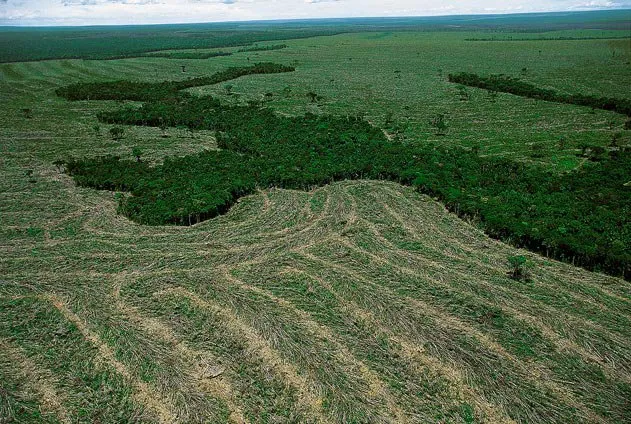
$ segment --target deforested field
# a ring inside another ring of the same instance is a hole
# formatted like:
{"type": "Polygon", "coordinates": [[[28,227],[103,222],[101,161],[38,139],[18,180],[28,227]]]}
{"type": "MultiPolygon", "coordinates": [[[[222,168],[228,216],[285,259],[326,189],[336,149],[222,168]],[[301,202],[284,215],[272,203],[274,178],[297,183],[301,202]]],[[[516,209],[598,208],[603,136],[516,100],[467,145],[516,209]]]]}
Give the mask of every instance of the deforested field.
{"type": "Polygon", "coordinates": [[[448,28],[393,24],[314,28],[315,37],[243,34],[207,48],[157,49],[152,41],[146,53],[126,45],[125,58],[105,60],[69,59],[73,52],[49,53],[62,58],[42,61],[3,52],[0,67],[0,423],[81,422],[238,423],[626,423],[631,415],[631,217],[631,122],[625,108],[631,101],[631,15],[624,11],[606,20],[563,21],[544,29],[512,18],[495,27],[448,28]]]}

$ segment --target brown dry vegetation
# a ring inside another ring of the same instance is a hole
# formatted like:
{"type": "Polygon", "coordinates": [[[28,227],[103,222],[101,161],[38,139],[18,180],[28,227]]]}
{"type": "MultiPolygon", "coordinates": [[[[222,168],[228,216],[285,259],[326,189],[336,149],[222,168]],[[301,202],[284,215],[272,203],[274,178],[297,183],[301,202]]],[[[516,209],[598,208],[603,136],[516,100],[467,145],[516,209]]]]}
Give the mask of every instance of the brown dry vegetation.
{"type": "Polygon", "coordinates": [[[246,198],[226,216],[189,228],[149,228],[133,224],[117,215],[110,196],[77,189],[62,176],[54,176],[59,190],[70,198],[82,197],[81,212],[67,212],[66,219],[75,220],[82,237],[67,239],[46,238],[30,243],[6,243],[3,249],[2,321],[3,353],[14,361],[2,369],[23,386],[13,396],[29,392],[43,416],[65,422],[78,416],[76,371],[56,369],[46,351],[53,345],[64,361],[73,357],[62,345],[70,333],[83,343],[83,356],[91,357],[89,373],[107,372],[111,379],[100,382],[112,387],[106,396],[128,395],[129,416],[165,422],[217,421],[250,422],[426,422],[435,420],[497,422],[615,422],[625,418],[630,377],[628,316],[631,303],[623,281],[577,269],[523,252],[535,263],[531,282],[517,282],[507,277],[506,257],[518,252],[489,238],[444,210],[442,206],[397,184],[381,182],[341,182],[307,193],[276,189],[246,198]],[[51,336],[44,340],[36,339],[32,327],[51,336]]]}
{"type": "MultiPolygon", "coordinates": [[[[122,143],[93,133],[96,112],[120,107],[111,102],[65,102],[54,96],[54,89],[72,81],[112,75],[131,79],[142,76],[163,80],[170,76],[162,58],[104,62],[58,61],[2,65],[1,91],[9,104],[0,125],[0,422],[232,422],[236,423],[331,422],[467,422],[510,423],[625,422],[631,414],[631,295],[628,282],[561,263],[489,239],[480,230],[448,213],[440,203],[394,183],[371,181],[340,182],[311,191],[268,190],[241,199],[227,214],[191,227],[150,227],[138,225],[116,214],[116,194],[80,188],[51,164],[62,153],[78,156],[112,153],[130,157],[133,145],[144,148],[147,162],[215,147],[213,134],[171,129],[165,139],[156,128],[129,127],[122,143]],[[509,279],[508,256],[525,255],[533,264],[528,282],[509,279]],[[19,111],[27,106],[34,112],[28,120],[19,111]]],[[[317,41],[288,42],[289,48],[265,55],[295,54],[312,74],[240,79],[234,91],[276,90],[293,83],[296,99],[273,100],[287,113],[311,107],[304,99],[305,81],[317,78],[334,111],[363,103],[355,97],[366,79],[379,91],[379,101],[364,103],[372,120],[381,121],[382,103],[393,96],[390,85],[369,79],[366,62],[383,47],[395,55],[402,42],[382,39],[378,50],[357,34],[318,40],[329,63],[344,63],[338,74],[353,81],[333,87],[308,46],[317,41]],[[354,65],[367,75],[347,71],[347,47],[337,41],[357,43],[354,65]]],[[[606,112],[580,112],[567,106],[527,103],[500,94],[509,105],[489,103],[508,119],[525,111],[554,118],[573,133],[602,124],[595,142],[607,144],[606,112]]],[[[520,155],[533,127],[489,118],[487,141],[478,133],[471,135],[493,154],[520,155]],[[500,132],[504,126],[516,127],[515,143],[508,147],[500,132]]],[[[430,97],[449,90],[432,65],[424,69],[429,94],[411,88],[426,87],[414,80],[400,92],[429,101],[428,117],[446,106],[430,97]]],[[[447,143],[454,143],[471,121],[457,114],[474,114],[464,105],[454,109],[447,143]]],[[[190,63],[190,73],[206,74],[238,62],[233,57],[213,59],[211,64],[190,63]]],[[[537,135],[554,151],[557,135],[537,135]]],[[[408,140],[431,132],[416,125],[408,140]]],[[[412,58],[418,35],[406,35],[412,58]]],[[[422,112],[409,119],[427,122],[422,112]]],[[[572,158],[576,145],[564,152],[572,158]]]]}

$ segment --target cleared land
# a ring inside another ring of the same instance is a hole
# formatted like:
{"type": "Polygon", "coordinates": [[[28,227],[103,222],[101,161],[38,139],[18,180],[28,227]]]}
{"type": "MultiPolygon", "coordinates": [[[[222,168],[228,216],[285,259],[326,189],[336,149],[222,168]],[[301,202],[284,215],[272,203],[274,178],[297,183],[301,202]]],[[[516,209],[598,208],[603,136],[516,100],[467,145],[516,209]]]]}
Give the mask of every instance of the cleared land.
{"type": "Polygon", "coordinates": [[[101,62],[72,60],[1,64],[4,112],[0,118],[2,155],[0,159],[0,416],[23,422],[490,422],[624,422],[631,413],[631,295],[628,282],[559,263],[497,242],[448,212],[435,200],[394,183],[379,181],[338,182],[309,192],[271,189],[244,198],[225,215],[191,227],[139,226],[116,213],[117,194],[78,187],[51,162],[66,155],[81,157],[112,153],[131,158],[133,146],[143,148],[145,160],[157,163],[166,157],[217,148],[213,132],[170,128],[165,138],[158,128],[126,126],[123,140],[113,141],[94,115],[121,107],[113,101],[68,102],[54,95],[55,89],[78,81],[122,79],[156,81],[205,76],[232,66],[244,66],[262,60],[297,66],[294,73],[248,76],[232,81],[230,95],[223,84],[189,89],[234,103],[265,99],[279,113],[361,114],[381,127],[390,111],[404,143],[480,146],[481,153],[537,163],[558,173],[581,166],[580,144],[608,146],[614,133],[621,133],[620,143],[630,143],[629,131],[621,130],[626,117],[610,112],[532,100],[501,93],[492,102],[484,90],[469,89],[470,99],[462,101],[456,87],[445,80],[448,72],[506,73],[561,92],[624,97],[631,70],[628,40],[553,40],[497,43],[465,41],[485,33],[353,33],[349,35],[282,41],[288,48],[200,60],[140,58],[101,62]],[[533,262],[530,282],[509,279],[507,257],[522,254],[533,262]],[[429,121],[438,113],[447,113],[448,134],[437,136],[429,121]],[[311,90],[322,97],[316,104],[305,95],[311,90]]]}

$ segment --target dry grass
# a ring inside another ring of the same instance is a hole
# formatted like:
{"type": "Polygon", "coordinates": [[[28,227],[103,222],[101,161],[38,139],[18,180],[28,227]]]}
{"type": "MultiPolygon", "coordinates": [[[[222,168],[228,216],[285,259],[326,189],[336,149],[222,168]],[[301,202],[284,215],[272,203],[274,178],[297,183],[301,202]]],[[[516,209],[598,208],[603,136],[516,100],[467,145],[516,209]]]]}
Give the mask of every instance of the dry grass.
{"type": "MultiPolygon", "coordinates": [[[[130,156],[131,146],[140,145],[151,160],[215,147],[212,134],[171,130],[167,139],[154,129],[133,128],[121,144],[94,134],[94,112],[119,107],[112,102],[63,102],[52,94],[55,87],[77,79],[148,76],[169,79],[162,59],[133,59],[98,63],[71,61],[2,65],[2,92],[11,110],[0,118],[0,238],[0,422],[220,422],[489,422],[625,422],[631,414],[631,294],[627,282],[543,258],[490,239],[473,226],[451,215],[438,203],[398,184],[375,181],[342,182],[307,192],[271,189],[242,199],[228,214],[189,228],[139,226],[116,214],[116,194],[78,188],[50,164],[58,155],[115,153],[130,156]],[[526,255],[534,264],[528,283],[507,278],[509,255],[526,255]],[[26,120],[15,111],[31,105],[35,117],[26,120]]],[[[289,52],[302,62],[296,74],[236,81],[235,92],[275,90],[313,78],[330,102],[320,106],[333,113],[360,103],[352,93],[366,91],[377,97],[367,104],[369,118],[381,123],[384,100],[399,92],[403,101],[392,108],[401,122],[409,111],[403,107],[427,96],[431,115],[446,105],[431,104],[446,91],[432,67],[418,71],[437,89],[427,93],[405,88],[414,81],[367,82],[366,61],[378,51],[357,34],[335,37],[341,43],[356,43],[350,70],[340,69],[333,84],[322,67],[346,58],[348,48],[320,38],[322,65],[311,57],[313,40],[293,40],[289,49],[264,54],[280,61],[289,52]]],[[[404,36],[399,42],[384,38],[377,42],[384,50],[402,45],[412,57],[400,69],[410,74],[418,68],[416,49],[434,56],[433,40],[404,36]]],[[[462,135],[471,114],[481,118],[475,99],[453,111],[447,142],[462,135]]],[[[496,123],[513,115],[518,100],[504,99],[511,107],[497,121],[462,139],[487,139],[489,154],[501,146],[496,123]]],[[[575,112],[558,105],[519,105],[530,118],[545,113],[568,125],[575,112]]],[[[304,95],[296,89],[289,98],[275,97],[273,108],[301,113],[304,95]]],[[[199,73],[209,73],[244,59],[232,56],[198,64],[199,73]]],[[[576,127],[604,126],[604,113],[578,115],[576,127]]],[[[517,142],[533,132],[529,122],[517,128],[517,142]]],[[[406,132],[408,139],[431,131],[422,126],[406,132]]],[[[425,123],[427,116],[410,112],[409,123],[425,123]]],[[[591,141],[603,144],[608,140],[604,130],[591,141]]],[[[384,60],[387,75],[395,69],[384,60]]],[[[444,60],[457,65],[460,56],[444,60]]],[[[507,48],[495,43],[487,49],[507,48]]],[[[585,41],[591,47],[603,42],[585,41]]]]}

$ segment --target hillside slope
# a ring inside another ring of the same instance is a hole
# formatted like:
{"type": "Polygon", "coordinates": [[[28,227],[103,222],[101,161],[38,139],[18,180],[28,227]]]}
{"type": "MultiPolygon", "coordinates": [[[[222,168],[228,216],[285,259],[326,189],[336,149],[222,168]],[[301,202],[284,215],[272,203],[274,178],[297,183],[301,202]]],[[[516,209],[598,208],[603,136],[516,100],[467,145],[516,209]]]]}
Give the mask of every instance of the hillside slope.
{"type": "MultiPolygon", "coordinates": [[[[188,228],[138,226],[116,215],[113,196],[76,188],[64,175],[45,175],[55,190],[44,192],[30,207],[43,200],[65,212],[40,235],[17,235],[2,246],[0,298],[0,369],[3,383],[0,414],[38,423],[40,414],[51,422],[141,420],[156,422],[474,422],[622,422],[628,414],[631,391],[630,319],[631,301],[625,282],[548,260],[491,240],[432,200],[394,183],[368,181],[337,183],[308,193],[276,189],[245,198],[225,216],[188,228]],[[534,262],[530,283],[508,279],[507,257],[521,252],[534,262]],[[74,236],[58,235],[73,222],[74,236]]],[[[20,191],[5,192],[6,204],[25,199],[20,191]]]]}

